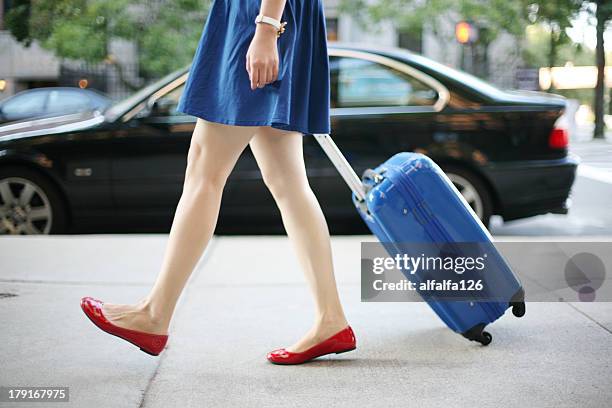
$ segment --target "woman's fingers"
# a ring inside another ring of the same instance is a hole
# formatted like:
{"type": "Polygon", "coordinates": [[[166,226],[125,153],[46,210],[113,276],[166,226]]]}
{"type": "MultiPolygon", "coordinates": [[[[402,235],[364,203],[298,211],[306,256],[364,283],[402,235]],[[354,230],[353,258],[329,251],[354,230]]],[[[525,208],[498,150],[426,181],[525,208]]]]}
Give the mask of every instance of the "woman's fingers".
{"type": "Polygon", "coordinates": [[[272,81],[276,81],[278,79],[279,65],[279,60],[276,60],[274,64],[273,63],[272,77],[272,81]]]}
{"type": "Polygon", "coordinates": [[[249,75],[252,90],[262,87],[276,80],[278,76],[278,70],[279,60],[273,60],[273,62],[266,62],[255,59],[251,59],[249,54],[247,54],[246,68],[249,75]]]}
{"type": "Polygon", "coordinates": [[[257,88],[260,80],[260,65],[259,60],[255,59],[251,59],[251,72],[250,76],[251,82],[251,89],[253,90],[257,88]]]}
{"type": "Polygon", "coordinates": [[[255,66],[252,66],[251,87],[252,91],[258,87],[260,79],[260,69],[257,65],[253,65],[255,66]]]}
{"type": "Polygon", "coordinates": [[[268,64],[268,65],[266,68],[266,84],[268,84],[272,82],[273,73],[273,64],[268,64]]]}
{"type": "Polygon", "coordinates": [[[266,66],[265,73],[265,83],[268,84],[273,82],[277,79],[278,73],[278,60],[273,60],[266,66]]]}

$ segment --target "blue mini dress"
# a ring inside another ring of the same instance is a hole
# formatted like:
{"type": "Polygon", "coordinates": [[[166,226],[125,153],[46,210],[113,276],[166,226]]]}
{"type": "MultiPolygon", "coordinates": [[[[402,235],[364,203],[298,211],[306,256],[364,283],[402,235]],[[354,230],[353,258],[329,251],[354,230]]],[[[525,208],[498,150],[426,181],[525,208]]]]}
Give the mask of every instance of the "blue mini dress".
{"type": "Polygon", "coordinates": [[[214,0],[207,18],[188,76],[184,89],[176,109],[180,112],[218,123],[247,126],[269,126],[284,130],[298,131],[304,134],[330,133],[330,82],[325,19],[322,0],[287,0],[280,22],[287,22],[285,30],[277,40],[279,67],[277,80],[252,91],[246,65],[246,53],[256,30],[255,18],[260,12],[261,0],[214,0]]]}

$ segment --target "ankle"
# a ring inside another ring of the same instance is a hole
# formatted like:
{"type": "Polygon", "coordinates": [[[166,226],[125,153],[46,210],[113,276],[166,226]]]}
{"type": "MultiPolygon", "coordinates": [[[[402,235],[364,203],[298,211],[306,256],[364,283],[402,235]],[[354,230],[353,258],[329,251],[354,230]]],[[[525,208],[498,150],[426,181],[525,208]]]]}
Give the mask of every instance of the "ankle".
{"type": "Polygon", "coordinates": [[[330,313],[329,312],[325,313],[320,313],[315,320],[316,327],[325,327],[334,326],[338,327],[340,326],[344,327],[348,325],[347,319],[342,312],[334,312],[330,313]]]}
{"type": "Polygon", "coordinates": [[[143,299],[138,305],[139,311],[147,316],[152,325],[156,326],[160,326],[164,324],[166,319],[164,317],[159,308],[155,305],[148,299],[143,299]]]}

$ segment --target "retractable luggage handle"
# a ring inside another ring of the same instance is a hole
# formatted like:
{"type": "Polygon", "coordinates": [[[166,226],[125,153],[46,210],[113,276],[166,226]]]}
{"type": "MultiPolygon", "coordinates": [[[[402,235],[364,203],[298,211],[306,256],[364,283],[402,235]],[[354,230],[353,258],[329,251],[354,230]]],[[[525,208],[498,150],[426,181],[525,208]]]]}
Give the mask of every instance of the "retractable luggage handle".
{"type": "Polygon", "coordinates": [[[361,202],[365,201],[366,191],[362,182],[352,167],[333,140],[329,134],[313,134],[313,135],[324,151],[332,163],[338,171],[346,183],[357,198],[361,202]]]}

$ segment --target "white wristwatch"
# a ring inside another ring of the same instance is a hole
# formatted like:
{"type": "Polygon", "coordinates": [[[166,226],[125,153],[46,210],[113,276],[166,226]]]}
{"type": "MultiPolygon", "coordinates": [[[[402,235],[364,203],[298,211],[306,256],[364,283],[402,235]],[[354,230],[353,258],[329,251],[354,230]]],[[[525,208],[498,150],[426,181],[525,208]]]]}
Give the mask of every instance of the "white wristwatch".
{"type": "Polygon", "coordinates": [[[286,22],[282,22],[282,23],[278,20],[268,16],[266,16],[262,14],[258,14],[255,19],[255,23],[264,23],[269,24],[273,26],[277,29],[277,36],[279,36],[284,32],[284,28],[287,23],[286,22]]]}
{"type": "Polygon", "coordinates": [[[258,14],[255,19],[255,23],[259,23],[261,22],[266,23],[272,25],[278,30],[280,30],[281,26],[281,22],[278,20],[271,17],[266,16],[262,14],[258,14]]]}

